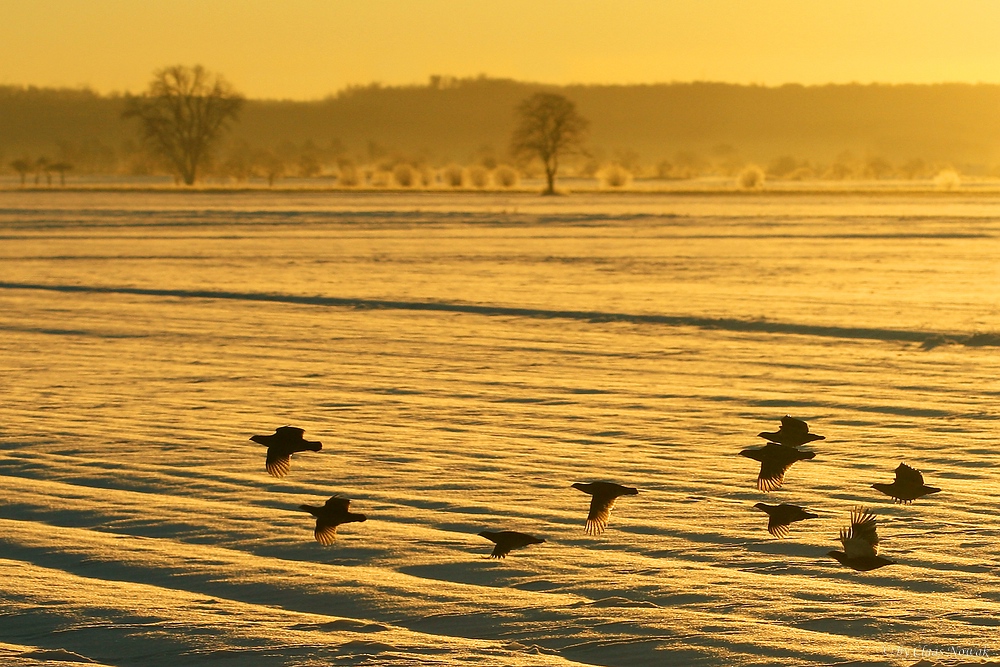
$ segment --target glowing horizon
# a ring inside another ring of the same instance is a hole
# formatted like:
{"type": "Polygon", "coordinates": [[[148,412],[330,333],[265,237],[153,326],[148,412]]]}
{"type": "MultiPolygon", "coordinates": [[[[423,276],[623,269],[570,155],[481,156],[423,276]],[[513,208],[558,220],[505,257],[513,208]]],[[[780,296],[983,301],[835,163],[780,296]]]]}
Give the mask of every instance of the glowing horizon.
{"type": "Polygon", "coordinates": [[[142,91],[156,68],[174,64],[200,64],[223,75],[250,98],[318,99],[355,84],[420,85],[436,74],[462,78],[482,75],[551,84],[646,84],[692,81],[711,81],[759,85],[851,83],[1000,83],[1000,51],[991,30],[1000,20],[1000,5],[983,0],[946,4],[937,0],[817,3],[775,0],[752,6],[720,0],[635,1],[613,6],[583,5],[567,0],[554,0],[538,7],[524,0],[509,1],[502,8],[447,0],[418,2],[315,3],[298,0],[277,5],[256,1],[218,0],[208,4],[185,0],[132,3],[121,0],[78,0],[61,3],[57,11],[35,4],[2,0],[5,20],[0,26],[0,85],[89,88],[101,93],[142,91]]]}

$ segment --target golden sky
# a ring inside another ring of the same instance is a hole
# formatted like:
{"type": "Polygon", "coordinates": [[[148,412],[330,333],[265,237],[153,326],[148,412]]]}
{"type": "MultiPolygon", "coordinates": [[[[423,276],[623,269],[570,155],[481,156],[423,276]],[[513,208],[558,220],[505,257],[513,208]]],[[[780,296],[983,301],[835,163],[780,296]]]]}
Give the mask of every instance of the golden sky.
{"type": "Polygon", "coordinates": [[[376,81],[386,84],[424,83],[430,74],[486,75],[550,83],[646,83],[701,80],[759,84],[853,82],[1000,82],[1000,0],[502,0],[20,0],[0,0],[0,84],[90,87],[102,92],[143,90],[154,69],[170,64],[201,64],[224,75],[240,90],[251,97],[318,99],[349,85],[376,81]]]}

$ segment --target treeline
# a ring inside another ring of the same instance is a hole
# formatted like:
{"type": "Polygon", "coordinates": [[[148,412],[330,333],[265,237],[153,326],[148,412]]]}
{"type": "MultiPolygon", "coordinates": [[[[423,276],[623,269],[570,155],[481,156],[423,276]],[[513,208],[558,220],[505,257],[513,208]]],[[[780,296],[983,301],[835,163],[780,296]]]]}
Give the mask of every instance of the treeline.
{"type": "MultiPolygon", "coordinates": [[[[516,104],[538,90],[558,92],[575,102],[581,115],[590,120],[589,155],[570,165],[570,172],[590,177],[613,163],[635,177],[684,178],[710,174],[733,175],[750,162],[762,165],[770,178],[923,178],[949,167],[968,175],[1000,174],[1000,85],[907,85],[747,86],[712,83],[612,86],[547,86],[483,77],[465,80],[433,76],[427,85],[352,87],[319,101],[248,100],[232,133],[227,136],[209,170],[213,175],[235,179],[353,174],[360,180],[407,165],[420,172],[453,164],[491,168],[511,160],[508,151],[516,104]]],[[[121,118],[126,97],[77,90],[0,87],[0,165],[9,174],[14,162],[71,165],[72,173],[144,174],[165,172],[156,159],[145,152],[134,124],[121,118]]]]}

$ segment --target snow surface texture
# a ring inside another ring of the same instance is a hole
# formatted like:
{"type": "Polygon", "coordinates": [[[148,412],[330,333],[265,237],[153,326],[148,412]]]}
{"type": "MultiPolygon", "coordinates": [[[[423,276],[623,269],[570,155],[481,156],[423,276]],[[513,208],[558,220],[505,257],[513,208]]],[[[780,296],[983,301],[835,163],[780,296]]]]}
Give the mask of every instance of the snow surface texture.
{"type": "Polygon", "coordinates": [[[63,193],[2,192],[0,198],[0,663],[14,665],[622,665],[955,664],[997,660],[1000,618],[998,442],[1000,438],[1000,207],[993,198],[890,196],[571,197],[434,195],[63,193]],[[788,412],[828,439],[808,446],[816,459],[795,464],[776,493],[757,492],[755,462],[737,455],[788,412]],[[877,513],[882,553],[899,564],[859,574],[825,556],[858,503],[877,513]],[[273,479],[264,472],[264,449],[247,438],[295,424],[325,448],[295,455],[287,478],[273,479]],[[596,479],[639,487],[640,495],[620,499],[602,536],[583,533],[589,498],[569,485],[596,479]],[[344,525],[330,548],[313,541],[313,518],[296,507],[344,495],[369,521],[344,525]],[[903,460],[943,491],[903,507],[871,488],[903,460]],[[794,524],[786,540],[769,536],[759,502],[800,504],[820,517],[794,524]],[[518,530],[547,539],[496,561],[480,530],[518,530]]]}

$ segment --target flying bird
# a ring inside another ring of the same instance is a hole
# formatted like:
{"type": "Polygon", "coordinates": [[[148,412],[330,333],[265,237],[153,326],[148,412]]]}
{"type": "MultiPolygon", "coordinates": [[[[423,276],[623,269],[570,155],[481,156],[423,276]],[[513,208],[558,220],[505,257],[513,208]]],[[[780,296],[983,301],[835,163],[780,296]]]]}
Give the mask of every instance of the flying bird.
{"type": "Polygon", "coordinates": [[[509,552],[515,549],[519,549],[530,545],[544,543],[544,539],[539,538],[526,534],[514,531],[483,531],[477,534],[495,543],[495,547],[489,558],[504,559],[509,552]]]}
{"type": "Polygon", "coordinates": [[[322,447],[321,441],[306,441],[303,437],[304,429],[290,426],[283,426],[276,429],[275,433],[271,435],[251,435],[250,440],[268,447],[265,468],[270,475],[277,478],[283,477],[290,471],[290,458],[292,454],[307,451],[320,451],[322,447]]]}
{"type": "Polygon", "coordinates": [[[763,503],[757,503],[753,507],[769,515],[767,530],[771,535],[781,538],[787,537],[789,533],[789,525],[794,522],[818,517],[818,515],[807,511],[798,506],[784,503],[777,505],[771,505],[763,503]]]}
{"type": "Polygon", "coordinates": [[[916,499],[923,496],[939,492],[940,488],[925,485],[922,474],[917,470],[901,462],[895,470],[895,480],[891,483],[873,483],[872,487],[893,498],[895,503],[910,504],[916,499]]]}
{"type": "Polygon", "coordinates": [[[773,443],[769,443],[761,448],[749,448],[741,451],[740,455],[760,462],[761,466],[757,481],[758,490],[768,492],[776,490],[782,486],[785,473],[792,464],[798,461],[811,459],[815,456],[814,452],[801,451],[793,447],[773,443]]]}
{"type": "Polygon", "coordinates": [[[818,440],[825,440],[825,436],[810,433],[808,425],[805,421],[786,415],[780,420],[781,426],[777,432],[762,432],[757,435],[771,442],[792,447],[797,447],[818,440]]]}
{"type": "Polygon", "coordinates": [[[605,482],[582,483],[578,482],[571,486],[592,496],[589,512],[586,523],[586,533],[597,535],[605,531],[613,508],[618,497],[625,495],[639,495],[636,488],[623,486],[615,483],[605,482]]]}
{"type": "Polygon", "coordinates": [[[316,541],[324,545],[330,545],[335,541],[337,527],[342,524],[353,522],[364,522],[367,518],[365,514],[349,512],[350,499],[333,496],[323,506],[301,505],[298,508],[316,517],[316,525],[314,533],[316,541]]]}
{"type": "Polygon", "coordinates": [[[876,517],[867,508],[857,507],[852,510],[851,517],[851,527],[842,528],[840,532],[840,540],[843,546],[843,551],[829,551],[828,555],[845,565],[857,571],[865,572],[896,563],[878,555],[878,548],[879,540],[876,529],[876,517]]]}

